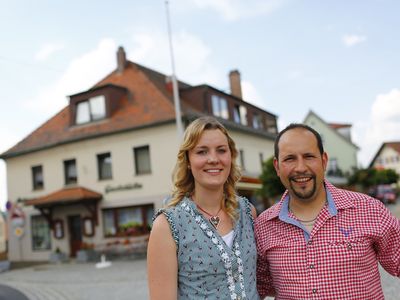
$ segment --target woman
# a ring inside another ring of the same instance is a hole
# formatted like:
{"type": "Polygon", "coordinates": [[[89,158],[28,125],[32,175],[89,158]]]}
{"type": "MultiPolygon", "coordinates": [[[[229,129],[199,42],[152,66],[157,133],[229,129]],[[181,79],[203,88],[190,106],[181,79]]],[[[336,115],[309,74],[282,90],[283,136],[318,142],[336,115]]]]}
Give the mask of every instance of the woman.
{"type": "Polygon", "coordinates": [[[148,247],[148,275],[150,296],[151,300],[188,299],[259,299],[256,289],[256,250],[253,231],[253,218],[255,218],[255,210],[246,199],[238,197],[235,193],[235,184],[241,176],[235,163],[237,152],[234,142],[224,127],[216,119],[209,117],[202,117],[191,123],[185,131],[183,142],[180,147],[174,172],[174,190],[167,208],[159,211],[153,224],[148,247]]]}

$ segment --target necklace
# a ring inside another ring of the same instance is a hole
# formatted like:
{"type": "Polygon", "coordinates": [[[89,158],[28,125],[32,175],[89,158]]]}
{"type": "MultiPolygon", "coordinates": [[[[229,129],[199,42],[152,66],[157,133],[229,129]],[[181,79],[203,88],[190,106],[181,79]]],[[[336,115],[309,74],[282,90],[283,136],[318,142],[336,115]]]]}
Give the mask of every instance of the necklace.
{"type": "Polygon", "coordinates": [[[220,212],[222,208],[221,206],[218,211],[214,216],[202,208],[197,204],[196,203],[197,208],[209,216],[208,221],[213,225],[216,230],[220,222],[220,217],[218,215],[220,212]]]}
{"type": "Polygon", "coordinates": [[[318,215],[314,218],[310,220],[303,220],[297,217],[290,208],[289,206],[289,212],[291,212],[298,220],[299,221],[302,223],[314,223],[318,217],[319,214],[316,214],[318,215]]]}

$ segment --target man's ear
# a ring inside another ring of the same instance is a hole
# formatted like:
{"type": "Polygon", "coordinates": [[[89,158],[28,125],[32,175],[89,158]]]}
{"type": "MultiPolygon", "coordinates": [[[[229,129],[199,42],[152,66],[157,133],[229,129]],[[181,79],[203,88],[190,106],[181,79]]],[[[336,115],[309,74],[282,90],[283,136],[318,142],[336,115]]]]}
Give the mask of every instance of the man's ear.
{"type": "Polygon", "coordinates": [[[322,160],[323,166],[324,171],[326,171],[328,162],[328,155],[325,151],[322,156],[322,160]]]}
{"type": "Polygon", "coordinates": [[[274,167],[278,177],[280,176],[279,168],[279,164],[277,159],[278,158],[274,157],[273,162],[274,167]]]}

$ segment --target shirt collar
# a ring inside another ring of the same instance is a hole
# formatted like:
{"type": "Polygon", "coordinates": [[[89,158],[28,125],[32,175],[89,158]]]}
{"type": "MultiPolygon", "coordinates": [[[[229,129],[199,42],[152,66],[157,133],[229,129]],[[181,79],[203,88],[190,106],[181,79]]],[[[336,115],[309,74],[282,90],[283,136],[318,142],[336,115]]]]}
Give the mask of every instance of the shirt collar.
{"type": "MultiPolygon", "coordinates": [[[[343,209],[355,206],[354,205],[351,200],[347,197],[343,197],[344,191],[339,189],[335,187],[326,180],[325,179],[324,184],[326,193],[328,210],[331,216],[337,215],[338,209],[343,209]]],[[[279,216],[280,219],[287,222],[289,219],[288,212],[289,214],[289,201],[290,197],[288,191],[286,190],[281,199],[276,205],[272,207],[269,215],[267,220],[270,220],[279,216]]]]}

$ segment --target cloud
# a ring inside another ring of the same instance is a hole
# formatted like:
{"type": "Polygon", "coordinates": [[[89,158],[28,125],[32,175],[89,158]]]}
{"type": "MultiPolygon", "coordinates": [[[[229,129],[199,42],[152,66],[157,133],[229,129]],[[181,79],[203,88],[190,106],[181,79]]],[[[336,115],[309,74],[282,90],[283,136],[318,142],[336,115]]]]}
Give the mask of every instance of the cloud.
{"type": "Polygon", "coordinates": [[[242,88],[243,99],[247,102],[248,102],[265,110],[266,110],[266,102],[264,98],[263,100],[259,93],[255,87],[252,83],[248,81],[242,80],[241,84],[242,88]]]}
{"type": "Polygon", "coordinates": [[[224,20],[231,21],[235,21],[241,19],[249,18],[272,13],[281,7],[287,1],[285,0],[220,0],[217,1],[213,0],[191,0],[193,4],[202,9],[210,9],[215,11],[221,15],[224,20]]]}
{"type": "Polygon", "coordinates": [[[378,150],[382,143],[390,141],[400,141],[400,89],[393,89],[387,93],[378,95],[377,96],[371,108],[370,122],[359,122],[355,124],[354,131],[354,142],[361,148],[361,152],[359,154],[359,160],[363,167],[367,167],[378,150]]]}
{"type": "Polygon", "coordinates": [[[366,36],[356,35],[347,34],[342,37],[342,41],[346,47],[352,47],[358,44],[365,42],[367,39],[367,37],[366,36]]]}
{"type": "MultiPolygon", "coordinates": [[[[196,36],[183,30],[172,35],[172,38],[176,75],[179,79],[194,85],[204,83],[221,85],[222,72],[215,68],[210,59],[211,49],[205,43],[205,42],[196,36]]],[[[150,32],[142,30],[133,34],[133,40],[132,51],[127,50],[128,59],[145,65],[158,71],[168,74],[172,74],[172,69],[168,36],[165,32],[154,30],[150,32]]]]}
{"type": "Polygon", "coordinates": [[[35,60],[39,61],[43,61],[50,57],[53,54],[58,51],[63,49],[64,47],[65,46],[60,43],[50,43],[43,45],[40,50],[36,53],[35,58],[35,60]]]}
{"type": "Polygon", "coordinates": [[[71,61],[63,75],[56,81],[43,88],[33,99],[26,100],[24,103],[25,108],[45,115],[49,117],[68,104],[66,97],[75,93],[84,91],[88,89],[107,74],[116,68],[116,52],[117,48],[115,42],[111,39],[105,39],[101,40],[95,49],[71,61]]]}

